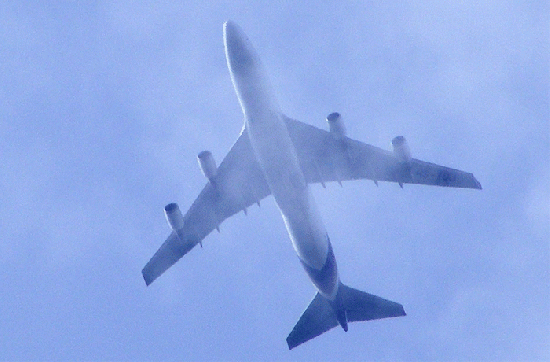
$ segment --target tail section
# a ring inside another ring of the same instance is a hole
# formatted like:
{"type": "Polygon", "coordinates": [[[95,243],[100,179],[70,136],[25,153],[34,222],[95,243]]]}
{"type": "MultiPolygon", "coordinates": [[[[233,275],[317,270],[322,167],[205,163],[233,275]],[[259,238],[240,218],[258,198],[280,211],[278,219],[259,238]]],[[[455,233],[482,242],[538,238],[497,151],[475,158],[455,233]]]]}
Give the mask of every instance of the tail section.
{"type": "Polygon", "coordinates": [[[384,299],[380,297],[363,292],[345,285],[341,284],[339,292],[342,292],[343,296],[343,304],[346,311],[349,322],[360,321],[365,321],[393,317],[407,316],[401,304],[384,299]]]}
{"type": "Polygon", "coordinates": [[[328,300],[322,296],[318,291],[314,298],[306,309],[293,329],[286,339],[289,349],[291,349],[311,339],[316,337],[329,330],[337,326],[338,322],[334,310],[328,300]]]}
{"type": "Polygon", "coordinates": [[[290,350],[291,349],[311,339],[316,337],[340,324],[346,332],[348,328],[347,322],[364,321],[392,317],[397,317],[406,315],[402,305],[349,287],[340,282],[338,293],[334,301],[328,300],[319,293],[317,293],[289,335],[286,340],[290,350]]]}

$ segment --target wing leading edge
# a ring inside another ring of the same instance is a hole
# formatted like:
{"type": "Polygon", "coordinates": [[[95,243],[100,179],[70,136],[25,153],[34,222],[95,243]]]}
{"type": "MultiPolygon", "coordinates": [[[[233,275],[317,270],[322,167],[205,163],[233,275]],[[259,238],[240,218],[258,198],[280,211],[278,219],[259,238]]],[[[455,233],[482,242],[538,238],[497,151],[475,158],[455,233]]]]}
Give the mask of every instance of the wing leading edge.
{"type": "Polygon", "coordinates": [[[242,210],[246,213],[246,208],[268,196],[270,191],[261,169],[254,156],[246,130],[244,128],[239,137],[220,165],[215,176],[212,181],[207,183],[184,217],[183,228],[176,233],[174,230],[142,270],[142,274],[147,285],[151,283],[200,242],[226,219],[242,210]]]}
{"type": "Polygon", "coordinates": [[[400,162],[393,153],[343,136],[338,136],[310,125],[285,117],[288,129],[296,149],[305,176],[308,183],[322,183],[332,181],[342,182],[340,181],[367,179],[375,181],[385,181],[401,183],[420,184],[449,187],[481,189],[481,183],[470,173],[431,163],[413,159],[406,163],[400,162]]]}

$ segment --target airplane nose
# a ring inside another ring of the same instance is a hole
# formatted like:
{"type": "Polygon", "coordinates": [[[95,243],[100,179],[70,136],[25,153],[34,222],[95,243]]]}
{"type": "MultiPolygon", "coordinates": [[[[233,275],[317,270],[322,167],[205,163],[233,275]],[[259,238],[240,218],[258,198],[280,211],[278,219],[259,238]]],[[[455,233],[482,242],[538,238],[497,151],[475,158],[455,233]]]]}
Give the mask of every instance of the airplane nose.
{"type": "Polygon", "coordinates": [[[225,22],[223,26],[224,28],[224,36],[226,39],[229,35],[230,36],[234,37],[234,33],[238,33],[239,29],[238,30],[238,25],[233,22],[234,21],[229,20],[225,22]]]}
{"type": "Polygon", "coordinates": [[[254,52],[247,37],[239,26],[230,20],[224,23],[224,40],[226,55],[231,72],[238,74],[247,69],[251,68],[254,63],[254,52]]]}

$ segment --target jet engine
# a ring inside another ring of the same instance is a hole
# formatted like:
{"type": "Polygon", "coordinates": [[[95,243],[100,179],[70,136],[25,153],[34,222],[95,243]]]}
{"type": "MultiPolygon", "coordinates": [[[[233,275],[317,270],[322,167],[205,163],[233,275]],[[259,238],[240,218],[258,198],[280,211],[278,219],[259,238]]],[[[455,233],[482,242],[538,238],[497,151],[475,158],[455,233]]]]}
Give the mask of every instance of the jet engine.
{"type": "Polygon", "coordinates": [[[217,167],[214,159],[211,152],[209,151],[203,151],[198,154],[198,159],[202,173],[211,181],[216,175],[217,171],[217,167]]]}
{"type": "Polygon", "coordinates": [[[392,141],[393,150],[394,154],[399,161],[407,163],[411,160],[411,156],[409,147],[406,140],[403,136],[396,136],[392,141]]]}
{"type": "Polygon", "coordinates": [[[166,205],[164,209],[166,218],[172,230],[177,231],[182,229],[184,225],[183,215],[182,214],[177,203],[171,203],[167,205],[166,205]]]}
{"type": "Polygon", "coordinates": [[[326,119],[329,125],[329,128],[330,132],[336,135],[341,137],[346,136],[346,131],[344,123],[340,114],[336,112],[329,114],[326,119]]]}

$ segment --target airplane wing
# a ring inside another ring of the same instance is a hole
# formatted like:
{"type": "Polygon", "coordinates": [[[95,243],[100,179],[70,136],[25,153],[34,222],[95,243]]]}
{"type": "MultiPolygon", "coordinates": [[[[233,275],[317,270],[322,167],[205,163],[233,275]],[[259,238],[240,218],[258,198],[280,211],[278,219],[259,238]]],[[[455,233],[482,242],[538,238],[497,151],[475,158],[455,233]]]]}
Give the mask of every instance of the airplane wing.
{"type": "Polygon", "coordinates": [[[224,220],[242,210],[246,213],[246,208],[266,197],[270,194],[270,189],[254,156],[246,130],[243,129],[239,137],[220,165],[212,182],[208,182],[183,218],[184,225],[176,234],[174,230],[143,269],[142,273],[147,285],[151,283],[190,250],[221,224],[224,220]]]}
{"type": "Polygon", "coordinates": [[[384,181],[414,184],[420,184],[452,187],[481,189],[481,185],[473,174],[423,161],[413,158],[407,163],[400,162],[393,153],[346,137],[338,136],[310,125],[285,117],[288,129],[296,149],[304,175],[308,183],[322,183],[330,181],[339,181],[367,179],[376,181],[384,181]]]}

